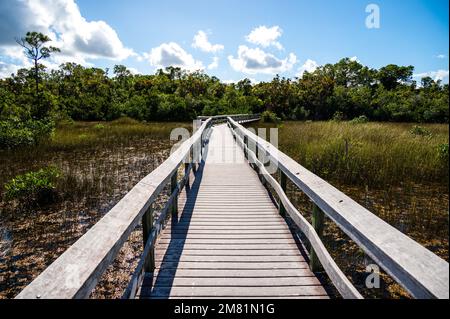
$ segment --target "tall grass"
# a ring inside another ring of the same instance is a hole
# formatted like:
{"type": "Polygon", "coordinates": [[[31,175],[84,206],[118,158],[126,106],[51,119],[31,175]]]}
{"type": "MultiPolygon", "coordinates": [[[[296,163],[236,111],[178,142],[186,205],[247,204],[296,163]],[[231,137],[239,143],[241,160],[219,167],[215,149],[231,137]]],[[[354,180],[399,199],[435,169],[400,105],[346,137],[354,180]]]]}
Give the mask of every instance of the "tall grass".
{"type": "Polygon", "coordinates": [[[397,185],[407,182],[423,183],[434,182],[448,186],[448,157],[442,156],[440,149],[449,142],[449,125],[424,125],[431,135],[421,135],[413,134],[411,124],[374,123],[355,124],[348,122],[331,122],[286,122],[280,127],[279,136],[279,145],[281,150],[289,155],[311,171],[325,179],[345,184],[364,185],[383,188],[387,185],[397,185]]]}

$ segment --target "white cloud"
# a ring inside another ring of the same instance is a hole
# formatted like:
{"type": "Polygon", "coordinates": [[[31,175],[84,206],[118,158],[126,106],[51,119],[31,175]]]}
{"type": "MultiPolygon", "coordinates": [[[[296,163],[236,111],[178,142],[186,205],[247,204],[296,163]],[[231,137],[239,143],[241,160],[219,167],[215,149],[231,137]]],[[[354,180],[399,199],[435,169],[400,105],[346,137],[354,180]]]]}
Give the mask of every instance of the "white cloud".
{"type": "Polygon", "coordinates": [[[219,58],[217,57],[213,57],[213,61],[209,64],[207,68],[210,70],[217,69],[219,65],[219,58]]]}
{"type": "Polygon", "coordinates": [[[413,77],[418,79],[420,80],[421,78],[429,76],[430,77],[435,81],[440,80],[444,82],[448,82],[449,76],[449,70],[439,70],[435,71],[432,71],[416,74],[413,75],[413,77]]]}
{"type": "Polygon", "coordinates": [[[304,63],[298,70],[297,76],[300,78],[302,77],[305,71],[309,72],[310,73],[316,70],[318,67],[319,66],[316,61],[309,59],[307,59],[304,63]]]}
{"type": "Polygon", "coordinates": [[[280,50],[284,48],[277,40],[282,34],[282,29],[278,26],[274,26],[269,28],[265,26],[259,26],[251,31],[249,35],[245,36],[247,41],[253,44],[259,45],[265,48],[271,46],[273,46],[280,50]]]}
{"type": "Polygon", "coordinates": [[[0,78],[4,78],[9,77],[12,75],[10,74],[16,73],[19,68],[20,70],[20,66],[13,64],[8,64],[1,61],[0,62],[0,78]]]}
{"type": "Polygon", "coordinates": [[[186,70],[190,71],[203,70],[204,68],[202,62],[194,59],[192,55],[186,52],[181,46],[174,42],[164,43],[157,47],[152,49],[150,53],[144,55],[149,61],[152,66],[160,68],[164,68],[170,66],[179,67],[186,70]]]}
{"type": "Polygon", "coordinates": [[[222,83],[227,84],[236,84],[240,81],[246,79],[246,78],[250,80],[252,85],[254,85],[259,83],[262,82],[253,78],[250,78],[246,77],[238,80],[234,80],[230,79],[221,81],[222,83]]]}
{"type": "Polygon", "coordinates": [[[445,59],[446,57],[446,55],[444,54],[438,54],[436,57],[440,59],[445,59]]]}
{"type": "Polygon", "coordinates": [[[137,69],[132,67],[127,67],[127,68],[130,72],[132,75],[139,75],[143,74],[137,69]]]}
{"type": "Polygon", "coordinates": [[[207,33],[201,30],[197,32],[197,33],[194,37],[192,45],[192,47],[199,49],[205,52],[212,53],[216,53],[223,50],[224,46],[220,44],[211,44],[208,39],[207,33]]]}
{"type": "Polygon", "coordinates": [[[280,59],[269,53],[267,53],[258,48],[252,49],[244,45],[240,45],[238,49],[238,54],[235,59],[231,54],[228,58],[230,64],[234,70],[249,74],[259,74],[257,73],[272,74],[281,73],[290,70],[297,61],[297,59],[294,53],[290,53],[289,56],[284,59],[280,59]]]}
{"type": "Polygon", "coordinates": [[[57,64],[69,61],[89,65],[86,59],[93,59],[104,58],[116,61],[121,61],[136,54],[130,49],[124,46],[115,30],[104,21],[88,21],[82,16],[76,3],[72,0],[13,0],[0,2],[0,53],[4,59],[11,59],[20,64],[25,65],[24,56],[20,54],[21,50],[15,43],[15,38],[24,36],[27,31],[37,31],[48,35],[52,40],[51,45],[61,48],[61,53],[54,54],[51,62],[47,62],[48,65],[57,64]]]}
{"type": "Polygon", "coordinates": [[[361,63],[360,62],[360,61],[357,56],[354,56],[350,58],[350,61],[355,62],[361,63]]]}

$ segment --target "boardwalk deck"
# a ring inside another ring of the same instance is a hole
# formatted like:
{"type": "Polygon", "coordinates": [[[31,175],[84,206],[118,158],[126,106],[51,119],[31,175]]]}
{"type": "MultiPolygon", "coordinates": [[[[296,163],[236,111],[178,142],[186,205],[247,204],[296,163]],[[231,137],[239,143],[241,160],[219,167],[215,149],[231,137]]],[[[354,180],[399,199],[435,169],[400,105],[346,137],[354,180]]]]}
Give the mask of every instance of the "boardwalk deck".
{"type": "Polygon", "coordinates": [[[140,298],[209,298],[213,297],[252,298],[328,298],[326,291],[309,268],[288,226],[277,210],[257,175],[246,162],[242,150],[238,148],[227,125],[218,125],[213,128],[205,160],[200,167],[195,179],[188,192],[183,192],[179,201],[179,218],[164,230],[155,247],[155,272],[146,275],[138,294],[140,298]]]}

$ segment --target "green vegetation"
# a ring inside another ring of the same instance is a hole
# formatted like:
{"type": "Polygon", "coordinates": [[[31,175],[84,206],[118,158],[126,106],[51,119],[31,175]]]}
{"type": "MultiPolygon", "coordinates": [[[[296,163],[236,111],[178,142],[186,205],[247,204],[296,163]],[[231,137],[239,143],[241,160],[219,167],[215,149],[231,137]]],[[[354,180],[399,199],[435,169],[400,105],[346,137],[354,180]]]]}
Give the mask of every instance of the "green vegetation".
{"type": "Polygon", "coordinates": [[[279,120],[276,115],[276,114],[270,111],[264,111],[261,115],[261,120],[266,123],[278,123],[279,121],[279,120]]]}
{"type": "Polygon", "coordinates": [[[56,167],[50,166],[49,167],[43,168],[37,171],[30,172],[17,176],[5,184],[6,199],[16,199],[21,200],[28,204],[46,202],[52,199],[53,197],[57,179],[60,177],[61,173],[56,167]]]}
{"type": "Polygon", "coordinates": [[[301,79],[288,79],[277,76],[271,81],[253,84],[247,78],[234,84],[224,84],[217,78],[198,72],[189,73],[178,68],[169,67],[152,75],[133,75],[124,65],[116,65],[111,75],[108,69],[89,68],[73,63],[62,64],[58,69],[47,72],[39,60],[47,58],[58,49],[44,46],[50,38],[35,32],[28,32],[26,37],[18,41],[34,64],[33,68],[20,70],[0,82],[0,121],[3,131],[0,135],[0,148],[10,148],[39,142],[40,138],[34,138],[33,132],[21,132],[38,120],[50,124],[62,120],[95,121],[113,120],[125,116],[141,121],[184,121],[192,119],[199,115],[210,115],[240,113],[262,113],[268,110],[283,120],[353,120],[359,123],[363,118],[372,121],[431,122],[448,123],[449,116],[448,101],[449,86],[428,77],[422,78],[420,87],[412,78],[414,67],[407,66],[388,65],[377,70],[370,68],[348,58],[343,59],[335,64],[327,64],[310,73],[306,72],[301,79]]]}
{"type": "Polygon", "coordinates": [[[449,172],[448,168],[448,150],[449,130],[448,125],[428,124],[420,126],[403,123],[399,124],[389,123],[366,123],[361,119],[345,122],[328,121],[324,122],[298,122],[290,121],[284,122],[279,132],[279,145],[281,150],[285,152],[311,171],[325,179],[348,185],[356,185],[385,188],[389,185],[397,185],[408,182],[421,183],[438,183],[442,185],[448,185],[449,172]],[[354,126],[355,121],[360,124],[354,126]]]}

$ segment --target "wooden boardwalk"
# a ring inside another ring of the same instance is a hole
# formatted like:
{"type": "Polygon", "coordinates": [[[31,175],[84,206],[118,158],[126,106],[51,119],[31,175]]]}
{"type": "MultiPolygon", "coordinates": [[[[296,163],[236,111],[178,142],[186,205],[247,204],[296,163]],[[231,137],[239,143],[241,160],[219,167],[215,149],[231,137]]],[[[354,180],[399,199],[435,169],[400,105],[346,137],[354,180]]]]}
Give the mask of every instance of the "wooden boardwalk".
{"type": "Polygon", "coordinates": [[[200,117],[201,124],[191,137],[183,142],[163,163],[140,181],[104,216],[25,288],[16,298],[23,299],[88,298],[106,270],[114,261],[122,247],[136,227],[142,224],[143,251],[122,298],[172,298],[328,298],[326,291],[313,273],[321,268],[341,297],[348,299],[362,299],[362,295],[335,262],[322,241],[325,218],[334,223],[378,266],[415,298],[449,298],[449,264],[444,260],[381,219],[340,191],[302,166],[265,139],[261,138],[240,124],[259,120],[257,113],[200,117]],[[286,192],[287,181],[304,193],[312,203],[311,222],[293,205],[286,192]],[[170,195],[163,207],[156,212],[154,202],[170,185],[170,195]],[[299,233],[309,243],[308,252],[302,250],[303,245],[297,241],[299,233]],[[296,229],[291,231],[283,216],[287,216],[296,229]],[[277,169],[278,175],[275,179],[272,169],[277,169]],[[271,199],[276,196],[277,206],[271,199]]]}
{"type": "Polygon", "coordinates": [[[205,162],[201,165],[191,188],[180,196],[179,205],[179,219],[165,228],[155,246],[155,273],[146,275],[138,296],[142,298],[206,298],[211,297],[232,298],[328,298],[327,294],[318,280],[312,272],[300,251],[299,247],[285,221],[279,214],[266,189],[259,180],[258,176],[246,161],[243,153],[234,140],[229,128],[224,124],[213,127],[205,162]]]}

